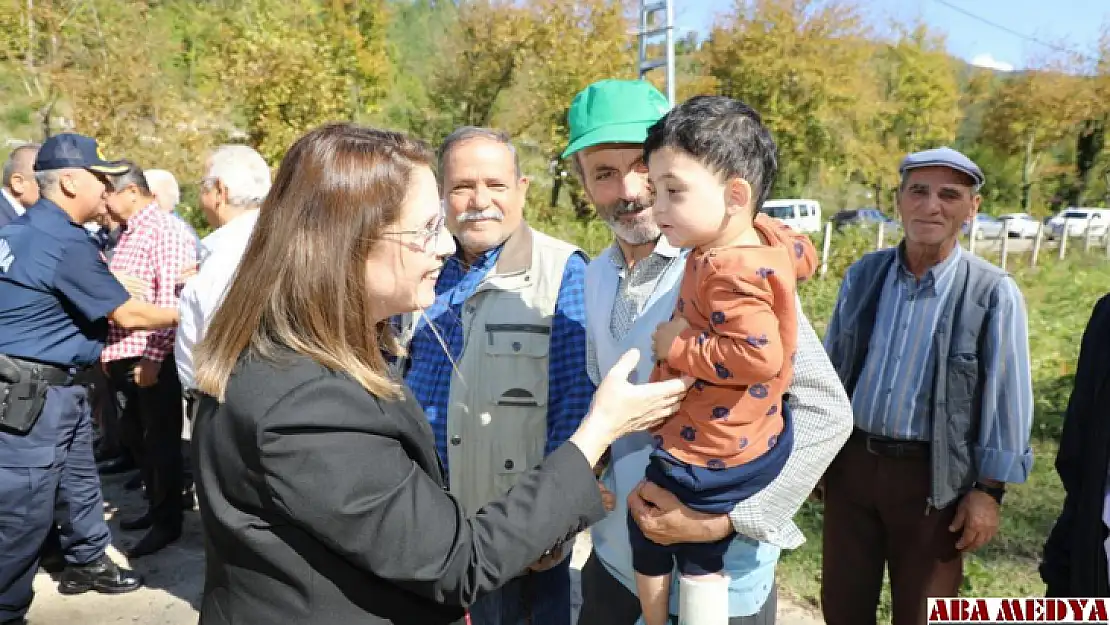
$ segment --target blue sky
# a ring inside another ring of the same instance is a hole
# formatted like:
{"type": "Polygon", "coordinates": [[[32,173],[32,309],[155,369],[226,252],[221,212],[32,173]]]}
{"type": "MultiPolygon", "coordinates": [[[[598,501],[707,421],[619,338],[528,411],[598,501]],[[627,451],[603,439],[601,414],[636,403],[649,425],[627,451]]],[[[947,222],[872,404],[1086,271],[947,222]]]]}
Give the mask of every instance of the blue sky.
{"type": "MultiPolygon", "coordinates": [[[[1104,22],[1110,23],[1110,3],[1106,0],[856,0],[873,24],[881,27],[894,20],[910,23],[920,17],[926,24],[947,34],[947,45],[952,54],[974,63],[1004,69],[1027,67],[1038,59],[1054,53],[1052,49],[996,27],[983,23],[944,4],[949,4],[1024,36],[1057,45],[1061,44],[1089,54],[1097,45],[1100,29],[1104,22]]],[[[672,0],[675,7],[675,22],[680,32],[692,29],[705,33],[716,16],[732,10],[733,0],[672,0]]]]}

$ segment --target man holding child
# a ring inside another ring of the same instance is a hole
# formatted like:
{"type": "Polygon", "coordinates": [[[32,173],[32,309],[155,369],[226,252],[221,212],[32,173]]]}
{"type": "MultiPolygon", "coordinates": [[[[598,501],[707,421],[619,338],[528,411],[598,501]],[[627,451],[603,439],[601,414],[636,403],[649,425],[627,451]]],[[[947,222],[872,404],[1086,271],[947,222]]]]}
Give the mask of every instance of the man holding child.
{"type": "MultiPolygon", "coordinates": [[[[793,424],[793,448],[774,480],[727,512],[697,512],[662,487],[643,480],[654,447],[652,433],[638,433],[614,442],[601,484],[615,495],[616,510],[591,529],[594,551],[582,570],[583,603],[579,624],[633,625],[640,616],[627,517],[631,517],[647,539],[657,544],[728,542],[722,561],[729,580],[728,607],[731,625],[748,625],[774,622],[776,607],[774,576],[780,547],[795,548],[804,540],[791,519],[852,430],[850,404],[820,342],[795,299],[797,326],[793,378],[781,403],[793,424]]],[[[587,363],[592,379],[599,380],[628,348],[637,347],[642,356],[634,377],[646,383],[655,365],[652,335],[674,314],[689,251],[671,246],[653,217],[653,200],[643,146],[649,128],[668,112],[668,102],[654,87],[643,81],[607,80],[592,84],[576,96],[569,113],[570,144],[564,153],[580,176],[588,198],[615,234],[615,243],[589,264],[586,279],[587,363]]],[[[773,167],[761,177],[745,166],[727,178],[745,182],[752,191],[744,209],[754,215],[774,178],[773,167]]],[[[759,122],[745,124],[735,142],[754,152],[751,162],[765,162],[774,145],[755,141],[765,130],[759,122]]],[[[671,585],[669,613],[678,614],[676,585],[671,585]]]]}

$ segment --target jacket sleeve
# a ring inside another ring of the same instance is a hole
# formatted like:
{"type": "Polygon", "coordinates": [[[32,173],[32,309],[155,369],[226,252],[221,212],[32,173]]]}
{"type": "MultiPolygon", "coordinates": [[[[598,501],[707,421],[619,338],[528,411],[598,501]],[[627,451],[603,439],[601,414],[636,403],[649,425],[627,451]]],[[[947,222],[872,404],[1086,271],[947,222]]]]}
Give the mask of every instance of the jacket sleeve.
{"type": "Polygon", "coordinates": [[[549,456],[540,466],[525,474],[507,495],[485,506],[471,518],[465,517],[460,504],[415,463],[395,433],[398,420],[412,419],[395,404],[377,401],[347,378],[323,376],[298,386],[278,401],[261,422],[256,433],[265,484],[277,509],[352,565],[438,603],[464,605],[514,578],[553,544],[601,519],[605,513],[591,468],[577,447],[565,444],[549,456]]]}
{"type": "Polygon", "coordinates": [[[1060,514],[1049,534],[1045,544],[1039,572],[1047,587],[1047,597],[1069,596],[1071,572],[1071,538],[1075,528],[1075,518],[1086,472],[1083,454],[1083,441],[1092,434],[1094,425],[1089,421],[1097,415],[1093,405],[1100,375],[1093,369],[1110,339],[1110,296],[1105,296],[1098,302],[1083,336],[1073,389],[1066,411],[1060,443],[1055,465],[1065,492],[1064,503],[1060,514]]]}

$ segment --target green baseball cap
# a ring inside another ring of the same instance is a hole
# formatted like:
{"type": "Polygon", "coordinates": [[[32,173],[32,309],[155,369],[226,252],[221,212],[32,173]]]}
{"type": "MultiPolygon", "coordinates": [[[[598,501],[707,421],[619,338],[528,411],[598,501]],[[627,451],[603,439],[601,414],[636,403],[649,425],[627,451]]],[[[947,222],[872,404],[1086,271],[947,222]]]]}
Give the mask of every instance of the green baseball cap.
{"type": "Polygon", "coordinates": [[[608,79],[593,83],[577,94],[572,102],[568,114],[568,122],[570,138],[569,145],[562,154],[562,158],[566,158],[583,149],[596,145],[610,143],[644,143],[648,128],[669,111],[671,107],[666,97],[650,83],[642,80],[628,80],[608,79]]]}

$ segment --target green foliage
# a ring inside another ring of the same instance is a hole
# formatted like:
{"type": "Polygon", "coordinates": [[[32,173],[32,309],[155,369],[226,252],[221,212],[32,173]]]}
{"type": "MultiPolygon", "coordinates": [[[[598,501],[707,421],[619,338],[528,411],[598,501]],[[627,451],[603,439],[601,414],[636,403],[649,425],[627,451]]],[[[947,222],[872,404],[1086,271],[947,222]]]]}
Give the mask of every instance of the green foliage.
{"type": "Polygon", "coordinates": [[[719,93],[740,99],[759,110],[776,139],[783,167],[775,190],[795,195],[804,183],[822,169],[843,167],[848,156],[840,146],[857,119],[866,119],[871,102],[864,97],[866,74],[859,71],[871,54],[860,11],[845,3],[823,3],[812,0],[755,0],[737,3],[733,17],[713,30],[704,48],[708,73],[715,78],[719,93]]]}
{"type": "Polygon", "coordinates": [[[243,4],[226,24],[221,35],[218,54],[209,59],[233,95],[250,141],[269,162],[276,164],[290,145],[307,130],[329,121],[358,119],[362,115],[372,113],[387,84],[390,69],[386,63],[383,37],[386,16],[383,2],[361,3],[333,0],[324,6],[314,0],[254,0],[243,4]]]}
{"type": "MultiPolygon", "coordinates": [[[[573,94],[594,79],[635,76],[634,2],[630,0],[289,0],[84,0],[72,4],[53,0],[0,2],[0,90],[12,96],[0,103],[0,134],[35,141],[69,126],[100,135],[113,151],[174,170],[181,179],[193,179],[211,144],[246,139],[275,164],[296,136],[325,121],[348,119],[406,130],[435,143],[460,124],[494,125],[510,131],[521,145],[552,160],[566,140],[565,111],[573,94]]],[[[723,93],[746,100],[763,113],[781,149],[776,195],[815,197],[831,210],[868,205],[889,208],[897,161],[906,151],[951,142],[981,160],[990,180],[984,191],[988,205],[1026,206],[1042,215],[1075,197],[1090,205],[1108,201],[1110,151],[1099,141],[1076,150],[1081,130],[1104,127],[1110,116],[1110,29],[1088,63],[1061,56],[1035,65],[1032,71],[1005,74],[969,67],[944,53],[943,34],[916,23],[895,24],[890,32],[877,34],[853,0],[736,0],[706,38],[690,33],[677,44],[678,99],[701,93],[723,93]]],[[[554,195],[579,218],[588,213],[575,179],[556,177],[569,192],[554,195]]],[[[566,171],[544,165],[540,178],[566,171]]],[[[662,71],[647,77],[662,88],[662,71]]]]}

